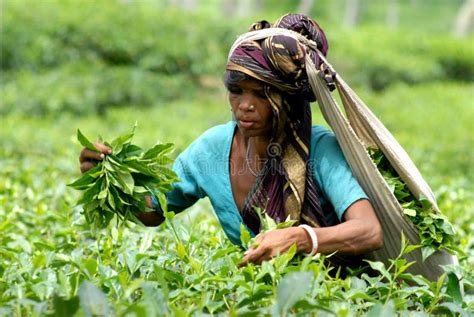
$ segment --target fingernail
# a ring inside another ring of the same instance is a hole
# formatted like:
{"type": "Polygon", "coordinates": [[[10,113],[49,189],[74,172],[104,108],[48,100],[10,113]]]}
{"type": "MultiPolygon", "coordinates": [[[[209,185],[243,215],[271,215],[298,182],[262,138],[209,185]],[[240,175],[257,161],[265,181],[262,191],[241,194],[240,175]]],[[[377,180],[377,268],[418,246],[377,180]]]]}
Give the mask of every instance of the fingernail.
{"type": "Polygon", "coordinates": [[[107,150],[108,154],[111,154],[113,152],[111,151],[113,150],[109,149],[107,150]]]}
{"type": "Polygon", "coordinates": [[[246,255],[250,253],[250,251],[248,250],[244,252],[244,255],[246,255]]]}
{"type": "Polygon", "coordinates": [[[100,155],[101,160],[102,158],[103,160],[105,156],[102,152],[100,155]]]}

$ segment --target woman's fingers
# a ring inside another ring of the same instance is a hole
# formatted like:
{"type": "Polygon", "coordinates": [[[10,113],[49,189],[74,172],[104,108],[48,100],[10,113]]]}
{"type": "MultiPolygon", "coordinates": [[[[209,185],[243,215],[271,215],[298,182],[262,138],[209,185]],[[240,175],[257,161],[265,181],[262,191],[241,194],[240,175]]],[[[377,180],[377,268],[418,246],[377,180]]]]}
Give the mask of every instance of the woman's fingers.
{"type": "Polygon", "coordinates": [[[90,161],[84,161],[86,162],[82,162],[80,166],[81,173],[84,173],[93,168],[96,164],[90,161]]]}
{"type": "Polygon", "coordinates": [[[110,154],[112,153],[112,149],[109,147],[103,144],[99,143],[94,143],[94,146],[101,152],[105,154],[110,154]]]}
{"type": "Polygon", "coordinates": [[[86,172],[87,171],[95,166],[97,161],[103,160],[107,154],[111,154],[112,153],[112,149],[105,145],[100,143],[94,143],[94,145],[99,152],[95,151],[85,148],[81,151],[79,158],[80,163],[80,169],[82,173],[86,172]]]}
{"type": "Polygon", "coordinates": [[[261,264],[263,261],[268,260],[271,258],[270,253],[271,253],[271,249],[261,245],[254,249],[250,249],[246,252],[244,257],[242,261],[239,266],[244,266],[248,264],[248,263],[261,264]]]}
{"type": "MultiPolygon", "coordinates": [[[[297,244],[300,238],[297,238],[296,232],[300,233],[301,229],[294,227],[290,228],[273,230],[257,236],[252,246],[244,254],[243,260],[240,264],[240,266],[246,265],[251,262],[257,264],[259,264],[276,256],[287,251],[292,245],[297,244]]],[[[306,240],[306,233],[305,238],[306,240]]]]}
{"type": "Polygon", "coordinates": [[[99,143],[95,143],[94,145],[100,152],[95,151],[85,148],[81,151],[79,159],[81,163],[85,161],[92,160],[102,160],[105,156],[107,154],[111,154],[112,150],[108,147],[105,145],[99,143]]]}
{"type": "Polygon", "coordinates": [[[262,235],[257,237],[252,247],[251,247],[244,253],[244,257],[242,261],[238,266],[244,266],[250,263],[261,264],[265,260],[271,259],[271,254],[272,248],[268,247],[264,242],[264,235],[262,235]]]}
{"type": "Polygon", "coordinates": [[[261,233],[257,235],[255,239],[255,243],[254,241],[255,244],[260,244],[264,239],[266,235],[264,232],[263,234],[261,233]]]}
{"type": "Polygon", "coordinates": [[[106,156],[104,155],[106,154],[93,151],[86,148],[85,148],[81,151],[80,155],[79,160],[81,163],[92,160],[101,160],[106,156]]]}

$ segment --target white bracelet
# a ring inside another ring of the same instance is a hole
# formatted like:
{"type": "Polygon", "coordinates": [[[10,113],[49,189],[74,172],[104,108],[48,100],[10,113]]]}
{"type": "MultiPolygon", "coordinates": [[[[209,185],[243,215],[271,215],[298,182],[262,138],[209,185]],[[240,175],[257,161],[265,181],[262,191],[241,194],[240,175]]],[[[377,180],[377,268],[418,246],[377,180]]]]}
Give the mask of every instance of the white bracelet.
{"type": "Polygon", "coordinates": [[[308,233],[309,237],[310,236],[312,243],[312,251],[309,253],[304,253],[304,255],[308,256],[312,256],[316,254],[317,253],[318,245],[318,239],[316,234],[313,228],[312,229],[309,225],[303,224],[298,226],[302,228],[308,233]]]}

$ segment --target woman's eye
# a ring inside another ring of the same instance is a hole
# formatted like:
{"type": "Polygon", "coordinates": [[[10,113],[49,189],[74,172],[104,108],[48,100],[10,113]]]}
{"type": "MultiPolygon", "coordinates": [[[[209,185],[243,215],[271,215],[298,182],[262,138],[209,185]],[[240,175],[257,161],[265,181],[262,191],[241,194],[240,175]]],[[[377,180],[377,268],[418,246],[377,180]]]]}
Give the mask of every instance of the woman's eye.
{"type": "Polygon", "coordinates": [[[264,90],[257,90],[259,91],[255,91],[255,94],[257,97],[266,99],[267,97],[264,90]]]}
{"type": "Polygon", "coordinates": [[[241,94],[242,92],[242,90],[238,88],[230,88],[228,89],[230,93],[235,94],[241,94]]]}

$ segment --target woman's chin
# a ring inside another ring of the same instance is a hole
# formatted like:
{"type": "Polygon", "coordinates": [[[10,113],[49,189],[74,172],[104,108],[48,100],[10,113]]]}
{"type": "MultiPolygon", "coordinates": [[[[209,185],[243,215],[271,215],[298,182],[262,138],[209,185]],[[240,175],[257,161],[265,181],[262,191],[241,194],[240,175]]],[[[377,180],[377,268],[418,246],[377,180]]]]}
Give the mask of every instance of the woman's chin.
{"type": "Polygon", "coordinates": [[[245,137],[256,137],[269,136],[269,132],[255,127],[251,128],[245,128],[241,126],[238,126],[240,133],[245,137]]]}
{"type": "Polygon", "coordinates": [[[241,134],[246,137],[253,137],[258,135],[259,134],[257,129],[251,129],[243,127],[239,125],[238,128],[241,134]]]}

